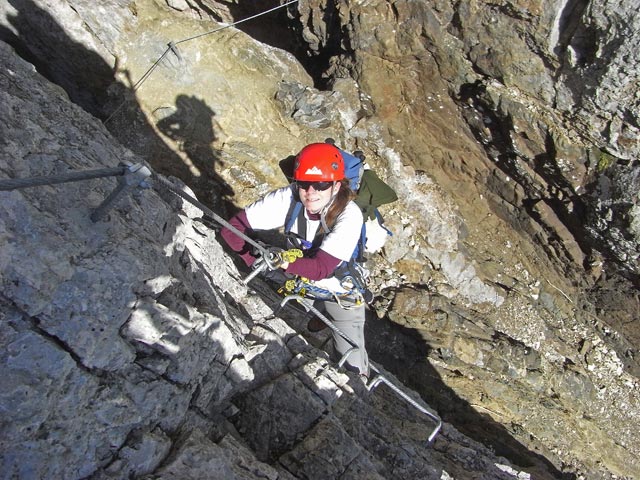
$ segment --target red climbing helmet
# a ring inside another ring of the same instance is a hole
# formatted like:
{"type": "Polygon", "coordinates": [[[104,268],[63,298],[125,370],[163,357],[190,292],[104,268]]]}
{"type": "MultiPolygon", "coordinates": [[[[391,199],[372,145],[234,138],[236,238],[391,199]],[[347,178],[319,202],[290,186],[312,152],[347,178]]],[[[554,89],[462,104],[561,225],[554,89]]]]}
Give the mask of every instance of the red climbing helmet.
{"type": "Polygon", "coordinates": [[[339,181],[344,179],[344,161],[339,149],[332,145],[327,143],[314,143],[308,145],[301,150],[296,159],[294,171],[294,179],[298,181],[339,181]]]}

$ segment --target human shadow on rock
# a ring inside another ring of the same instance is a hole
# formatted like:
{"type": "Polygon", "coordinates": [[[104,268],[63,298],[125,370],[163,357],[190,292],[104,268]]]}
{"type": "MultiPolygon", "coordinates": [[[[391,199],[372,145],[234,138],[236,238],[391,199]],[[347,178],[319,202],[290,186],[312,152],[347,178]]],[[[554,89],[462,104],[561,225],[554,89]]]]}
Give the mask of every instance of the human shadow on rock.
{"type": "Polygon", "coordinates": [[[177,145],[184,160],[178,164],[181,171],[176,171],[175,175],[181,178],[190,177],[190,185],[198,195],[203,202],[219,212],[227,212],[231,206],[231,202],[234,192],[232,188],[216,171],[223,166],[223,162],[214,152],[212,145],[216,139],[213,127],[214,112],[204,101],[193,96],[180,95],[176,98],[175,109],[167,109],[167,114],[156,123],[157,128],[177,145]]]}
{"type": "Polygon", "coordinates": [[[215,138],[212,121],[216,114],[203,101],[183,95],[177,97],[175,106],[170,104],[154,113],[161,116],[169,111],[161,121],[163,132],[177,147],[162,137],[138,103],[133,86],[136,82],[127,70],[120,70],[126,79],[124,83],[115,78],[118,65],[109,65],[101,55],[71,38],[53,15],[32,0],[8,0],[17,13],[6,15],[11,28],[0,26],[0,39],[12,46],[20,56],[35,66],[40,74],[66,91],[72,101],[96,117],[103,120],[110,133],[125,146],[144,159],[158,173],[177,177],[193,190],[201,202],[225,216],[233,191],[214,170],[220,166],[219,157],[211,146],[215,138]]]}

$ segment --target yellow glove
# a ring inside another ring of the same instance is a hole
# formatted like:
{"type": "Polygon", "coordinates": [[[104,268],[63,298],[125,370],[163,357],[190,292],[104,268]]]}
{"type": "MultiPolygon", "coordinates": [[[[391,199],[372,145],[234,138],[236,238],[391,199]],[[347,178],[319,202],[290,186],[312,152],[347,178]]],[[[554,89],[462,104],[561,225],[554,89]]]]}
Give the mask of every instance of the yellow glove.
{"type": "Polygon", "coordinates": [[[291,250],[274,251],[270,252],[269,261],[270,267],[268,267],[272,269],[279,268],[286,269],[290,263],[294,262],[298,258],[302,258],[303,254],[301,250],[297,249],[289,249],[291,250]]]}
{"type": "Polygon", "coordinates": [[[289,264],[295,262],[296,259],[301,258],[303,257],[303,253],[302,250],[298,249],[290,249],[285,251],[279,252],[279,255],[283,262],[289,264]]]}

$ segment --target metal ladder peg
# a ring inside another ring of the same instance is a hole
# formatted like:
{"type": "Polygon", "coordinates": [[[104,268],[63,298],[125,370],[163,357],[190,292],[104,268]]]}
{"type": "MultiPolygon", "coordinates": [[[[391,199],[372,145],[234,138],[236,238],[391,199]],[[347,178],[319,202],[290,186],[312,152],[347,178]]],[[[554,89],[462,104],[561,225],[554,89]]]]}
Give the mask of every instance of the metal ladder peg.
{"type": "Polygon", "coordinates": [[[383,380],[380,375],[376,375],[366,386],[367,390],[369,391],[373,391],[383,380]]]}
{"type": "Polygon", "coordinates": [[[128,162],[123,162],[122,166],[126,167],[126,170],[121,180],[123,182],[127,185],[138,186],[147,188],[150,186],[146,181],[147,178],[151,176],[152,172],[147,166],[141,163],[132,164],[128,162]]]}
{"type": "Polygon", "coordinates": [[[172,41],[168,43],[169,50],[170,49],[178,59],[179,63],[183,61],[183,58],[175,42],[172,41]]]}
{"type": "MultiPolygon", "coordinates": [[[[382,383],[388,386],[395,394],[406,402],[411,406],[432,420],[436,425],[428,436],[427,443],[431,443],[442,427],[442,421],[436,412],[425,406],[421,405],[398,386],[392,382],[381,373],[379,369],[370,364],[370,369],[376,374],[374,378],[366,384],[365,388],[370,392],[382,383]]],[[[338,364],[341,368],[349,355],[360,348],[358,344],[333,324],[329,319],[316,309],[310,301],[296,295],[288,295],[281,302],[281,307],[290,301],[295,300],[303,306],[307,312],[312,312],[336,334],[340,336],[351,345],[351,348],[343,355],[338,364]]]]}
{"type": "Polygon", "coordinates": [[[243,284],[246,285],[258,275],[267,269],[267,265],[265,262],[261,262],[258,266],[256,266],[252,272],[243,280],[243,284]]]}
{"type": "Polygon", "coordinates": [[[352,347],[345,352],[339,361],[338,364],[339,367],[343,367],[347,359],[351,354],[352,353],[359,350],[360,349],[356,347],[352,347]]]}
{"type": "Polygon", "coordinates": [[[132,164],[129,162],[122,162],[121,165],[125,167],[125,171],[118,181],[118,184],[108,197],[91,213],[90,218],[94,223],[102,219],[110,208],[117,202],[122,195],[137,187],[144,188],[148,188],[149,184],[145,180],[151,176],[151,170],[146,166],[140,163],[132,164]]]}

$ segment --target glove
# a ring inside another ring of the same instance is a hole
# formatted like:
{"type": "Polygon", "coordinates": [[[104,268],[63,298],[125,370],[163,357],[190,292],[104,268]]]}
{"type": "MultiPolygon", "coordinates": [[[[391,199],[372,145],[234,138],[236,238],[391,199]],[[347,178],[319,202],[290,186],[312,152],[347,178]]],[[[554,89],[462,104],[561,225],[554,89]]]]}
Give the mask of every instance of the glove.
{"type": "Polygon", "coordinates": [[[291,263],[295,262],[296,259],[303,257],[303,252],[299,249],[288,249],[290,250],[271,251],[269,260],[271,264],[276,268],[285,268],[291,263]]]}
{"type": "Polygon", "coordinates": [[[279,254],[282,261],[287,263],[291,263],[295,262],[296,259],[301,258],[303,257],[303,253],[302,250],[298,249],[291,249],[280,252],[279,254]]]}
{"type": "Polygon", "coordinates": [[[272,270],[266,269],[268,270],[263,271],[261,275],[264,279],[274,283],[280,286],[295,276],[286,272],[278,268],[279,269],[272,270]]]}

